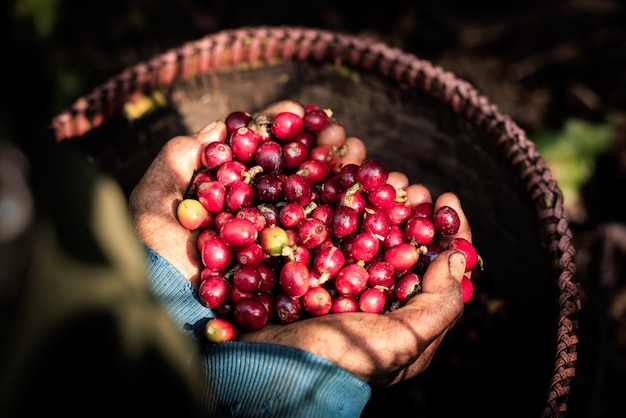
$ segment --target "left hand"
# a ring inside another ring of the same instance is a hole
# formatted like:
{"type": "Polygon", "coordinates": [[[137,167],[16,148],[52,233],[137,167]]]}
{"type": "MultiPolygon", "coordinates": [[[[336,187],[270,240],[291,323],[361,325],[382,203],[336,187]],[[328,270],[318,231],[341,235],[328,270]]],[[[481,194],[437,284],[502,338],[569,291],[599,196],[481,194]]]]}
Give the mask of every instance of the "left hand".
{"type": "Polygon", "coordinates": [[[178,222],[176,214],[178,204],[183,198],[196,171],[202,169],[202,151],[208,143],[226,140],[226,127],[223,121],[215,121],[191,136],[180,136],[172,138],[166,143],[131,193],[129,201],[129,207],[138,237],[147,245],[165,258],[191,282],[197,284],[202,264],[196,243],[198,231],[191,231],[185,228],[178,222]]]}

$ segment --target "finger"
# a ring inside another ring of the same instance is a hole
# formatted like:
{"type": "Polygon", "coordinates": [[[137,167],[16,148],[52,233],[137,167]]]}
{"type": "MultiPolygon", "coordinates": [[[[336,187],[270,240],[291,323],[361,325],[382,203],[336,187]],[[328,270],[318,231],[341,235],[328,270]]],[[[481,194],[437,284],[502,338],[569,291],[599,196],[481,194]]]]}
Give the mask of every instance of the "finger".
{"type": "Polygon", "coordinates": [[[425,186],[421,184],[411,184],[405,188],[406,196],[408,203],[412,208],[422,203],[432,203],[432,197],[429,189],[425,186]]]}
{"type": "Polygon", "coordinates": [[[203,152],[206,145],[212,142],[226,142],[226,124],[222,121],[216,121],[206,126],[193,136],[181,136],[173,138],[165,144],[149,168],[146,177],[164,177],[164,186],[175,186],[178,191],[182,193],[186,190],[195,173],[203,168],[202,157],[203,152]]]}
{"type": "Polygon", "coordinates": [[[456,293],[458,290],[458,296],[460,296],[460,283],[465,272],[465,255],[460,251],[446,250],[433,260],[424,274],[422,280],[422,293],[435,293],[446,294],[450,292],[456,293]]]}
{"type": "Polygon", "coordinates": [[[409,181],[407,176],[403,173],[398,171],[392,171],[388,173],[387,183],[393,186],[397,191],[406,189],[409,185],[409,181]]]}
{"type": "Polygon", "coordinates": [[[197,132],[197,134],[203,134],[211,131],[214,129],[216,122],[217,121],[214,121],[206,125],[197,132]]]}
{"type": "Polygon", "coordinates": [[[131,194],[131,202],[141,202],[145,200],[150,201],[152,206],[156,205],[171,206],[181,200],[193,178],[194,173],[202,168],[202,152],[206,143],[224,140],[226,133],[226,126],[221,120],[208,125],[194,136],[183,136],[175,137],[166,142],[149,166],[131,194]],[[145,199],[145,195],[153,196],[145,199]]]}
{"type": "Polygon", "coordinates": [[[433,260],[424,274],[422,280],[422,291],[407,302],[404,308],[416,309],[420,311],[419,323],[414,324],[422,339],[429,342],[433,341],[453,325],[463,312],[464,308],[460,283],[465,272],[465,257],[462,252],[446,250],[433,260]]]}
{"type": "Polygon", "coordinates": [[[345,144],[346,138],[346,133],[345,128],[337,119],[331,118],[326,127],[319,132],[316,140],[318,145],[328,145],[340,147],[345,144]]]}
{"type": "Polygon", "coordinates": [[[464,309],[460,284],[465,268],[465,256],[459,251],[444,251],[431,263],[422,280],[422,292],[414,296],[402,307],[385,314],[391,321],[389,327],[394,323],[403,325],[396,328],[394,338],[396,350],[407,350],[411,352],[411,347],[415,347],[417,354],[401,373],[397,375],[391,383],[395,383],[423,372],[428,366],[441,340],[462,314],[464,309]]]}
{"type": "Polygon", "coordinates": [[[344,143],[346,147],[346,152],[342,157],[340,161],[340,167],[350,164],[355,164],[359,165],[365,160],[367,152],[365,145],[362,140],[353,136],[351,136],[346,138],[344,143]]]}
{"type": "Polygon", "coordinates": [[[212,142],[226,142],[228,138],[226,136],[226,124],[222,121],[218,120],[210,123],[203,128],[198,131],[194,136],[196,141],[200,143],[200,147],[203,148],[208,144],[212,142]]]}
{"type": "Polygon", "coordinates": [[[451,192],[444,192],[435,200],[435,210],[444,205],[452,207],[458,214],[460,221],[460,226],[458,231],[456,234],[448,236],[441,236],[437,243],[445,248],[453,238],[458,237],[464,238],[471,242],[472,242],[472,236],[470,224],[462,208],[461,203],[457,195],[451,192]]]}
{"type": "Polygon", "coordinates": [[[416,361],[403,370],[403,372],[397,375],[392,381],[387,383],[386,386],[388,386],[399,383],[407,379],[412,378],[424,372],[430,364],[441,342],[445,336],[445,333],[443,333],[427,346],[419,355],[416,361]]]}
{"type": "Polygon", "coordinates": [[[298,115],[303,118],[305,111],[304,106],[300,103],[296,101],[292,100],[283,100],[271,104],[264,109],[260,111],[253,114],[253,119],[260,115],[264,115],[272,117],[279,113],[284,112],[290,112],[298,115]]]}

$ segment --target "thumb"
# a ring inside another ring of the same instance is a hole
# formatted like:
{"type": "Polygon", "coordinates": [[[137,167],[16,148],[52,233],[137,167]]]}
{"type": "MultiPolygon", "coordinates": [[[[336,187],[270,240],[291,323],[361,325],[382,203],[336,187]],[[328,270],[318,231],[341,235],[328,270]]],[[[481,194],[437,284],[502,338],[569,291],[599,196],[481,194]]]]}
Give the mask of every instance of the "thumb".
{"type": "Polygon", "coordinates": [[[465,255],[459,251],[446,250],[440,254],[431,262],[422,279],[422,293],[429,293],[442,294],[442,296],[455,296],[461,297],[461,292],[460,283],[464,275],[466,262],[465,255]]]}
{"type": "MultiPolygon", "coordinates": [[[[189,184],[194,173],[203,168],[203,152],[207,144],[214,142],[226,142],[226,127],[224,121],[215,121],[205,126],[192,136],[185,135],[174,137],[166,142],[144,176],[152,178],[161,177],[167,178],[158,181],[164,181],[168,178],[175,181],[176,189],[185,190],[189,184]]],[[[170,184],[167,182],[162,184],[170,184]]]]}
{"type": "Polygon", "coordinates": [[[460,283],[465,269],[465,255],[459,251],[447,250],[437,256],[428,267],[422,279],[422,291],[410,299],[404,307],[391,312],[391,314],[402,315],[415,325],[415,333],[421,337],[423,341],[431,342],[442,336],[458,319],[462,315],[464,308],[460,283]]]}

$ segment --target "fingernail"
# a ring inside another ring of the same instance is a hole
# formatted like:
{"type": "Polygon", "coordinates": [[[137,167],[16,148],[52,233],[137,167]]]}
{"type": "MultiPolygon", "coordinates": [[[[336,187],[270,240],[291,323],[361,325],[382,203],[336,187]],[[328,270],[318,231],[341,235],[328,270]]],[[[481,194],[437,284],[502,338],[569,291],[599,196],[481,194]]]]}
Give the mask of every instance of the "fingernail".
{"type": "Polygon", "coordinates": [[[214,129],[217,123],[218,122],[214,121],[204,127],[197,132],[200,133],[205,133],[210,131],[214,129]]]}
{"type": "Polygon", "coordinates": [[[466,260],[465,254],[459,251],[456,251],[451,254],[448,260],[448,264],[449,270],[452,276],[459,281],[461,280],[465,272],[466,260]]]}

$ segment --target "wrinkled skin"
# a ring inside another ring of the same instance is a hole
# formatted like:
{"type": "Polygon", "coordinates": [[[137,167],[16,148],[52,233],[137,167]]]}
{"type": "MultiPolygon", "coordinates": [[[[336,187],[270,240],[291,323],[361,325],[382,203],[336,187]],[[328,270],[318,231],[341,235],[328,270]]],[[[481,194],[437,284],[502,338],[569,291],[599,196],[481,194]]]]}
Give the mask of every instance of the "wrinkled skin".
{"type": "MultiPolygon", "coordinates": [[[[416,376],[427,368],[441,341],[463,312],[460,281],[464,274],[465,258],[460,252],[445,251],[432,262],[423,278],[422,292],[411,299],[405,306],[384,315],[358,312],[321,316],[284,325],[270,324],[257,331],[240,335],[239,340],[276,343],[309,351],[326,358],[375,387],[387,386],[416,376]]],[[[195,243],[197,234],[182,227],[176,219],[176,209],[184,194],[195,171],[202,167],[201,152],[206,143],[225,139],[226,129],[223,121],[216,121],[206,126],[194,135],[176,137],[167,142],[130,195],[130,209],[138,237],[168,260],[196,286],[202,265],[195,243]]],[[[450,192],[439,195],[434,202],[436,207],[447,204],[457,210],[461,219],[461,227],[456,235],[443,238],[442,246],[458,235],[471,241],[471,229],[457,196],[450,192]]],[[[412,205],[433,199],[427,188],[418,184],[409,185],[403,173],[392,173],[389,178],[393,185],[407,190],[407,197],[412,205]]],[[[271,105],[263,113],[273,114],[287,110],[302,115],[304,111],[302,105],[285,100],[271,105]]],[[[348,149],[347,161],[354,161],[348,149]]]]}

